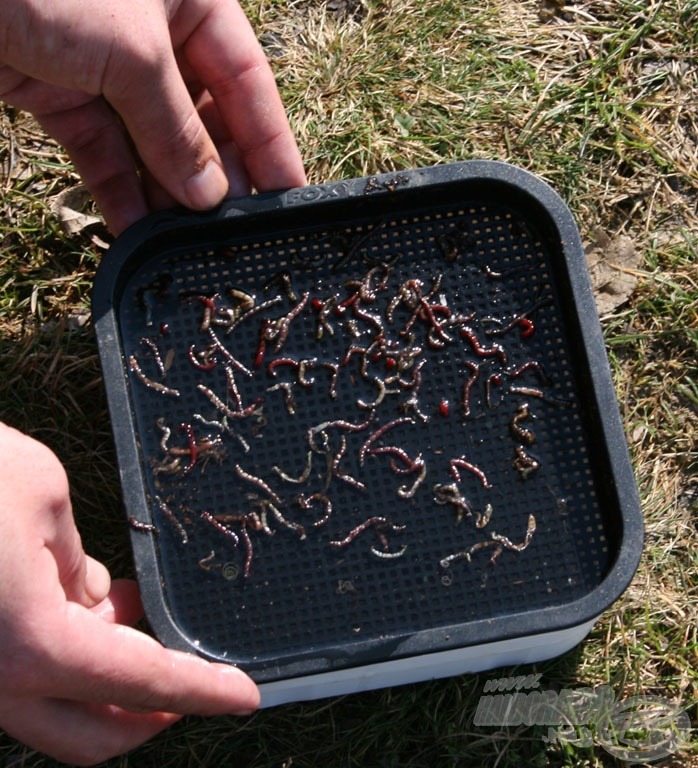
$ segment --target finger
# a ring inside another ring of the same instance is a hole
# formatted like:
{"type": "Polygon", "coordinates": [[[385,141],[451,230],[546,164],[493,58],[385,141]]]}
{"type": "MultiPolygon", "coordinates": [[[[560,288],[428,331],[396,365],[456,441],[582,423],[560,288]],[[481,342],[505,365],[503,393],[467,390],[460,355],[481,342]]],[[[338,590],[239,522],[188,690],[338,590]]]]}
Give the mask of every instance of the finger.
{"type": "Polygon", "coordinates": [[[228,665],[210,663],[194,655],[164,648],[152,638],[127,626],[109,624],[88,610],[74,604],[68,604],[65,613],[65,622],[53,631],[61,640],[60,645],[55,644],[46,650],[49,658],[44,662],[36,693],[47,696],[57,696],[82,701],[117,705],[129,711],[163,711],[184,714],[243,714],[251,712],[259,706],[259,693],[253,681],[239,669],[228,665]]]}
{"type": "Polygon", "coordinates": [[[12,702],[13,706],[0,715],[0,722],[6,732],[23,743],[64,763],[71,765],[93,765],[126,752],[140,745],[179,719],[178,715],[159,713],[143,715],[128,713],[116,707],[91,705],[56,699],[19,699],[12,702]]]}
{"type": "Polygon", "coordinates": [[[208,209],[219,203],[227,193],[228,186],[219,155],[198,114],[177,67],[166,26],[158,38],[157,33],[136,51],[125,49],[121,52],[122,61],[115,63],[104,85],[105,97],[121,116],[142,161],[165,190],[180,203],[195,209],[208,209]]]}
{"type": "Polygon", "coordinates": [[[303,164],[283,107],[270,66],[242,9],[236,2],[211,3],[203,19],[185,18],[181,9],[173,24],[173,35],[182,39],[187,60],[214,99],[231,137],[235,142],[253,184],[260,191],[298,186],[305,183],[303,164]]]}
{"type": "Polygon", "coordinates": [[[228,129],[216,103],[209,92],[205,90],[196,101],[197,109],[210,135],[218,148],[223,168],[229,183],[229,196],[237,197],[251,193],[252,186],[240,152],[236,144],[230,136],[228,129]]]}
{"type": "Polygon", "coordinates": [[[182,204],[169,192],[165,189],[158,179],[152,174],[148,168],[143,168],[141,172],[141,178],[148,206],[151,211],[159,211],[171,208],[182,204]]]}
{"type": "MultiPolygon", "coordinates": [[[[250,194],[252,190],[246,171],[234,142],[229,141],[217,145],[223,171],[226,177],[228,185],[227,197],[238,197],[250,194]]],[[[151,211],[160,211],[177,206],[179,203],[148,170],[144,170],[141,177],[148,205],[151,211]]]]}
{"type": "MultiPolygon", "coordinates": [[[[219,154],[223,169],[228,181],[228,196],[233,197],[248,195],[252,190],[250,180],[235,142],[231,140],[227,127],[222,119],[215,103],[207,91],[195,99],[195,104],[203,123],[216,146],[219,154]]],[[[141,176],[149,205],[152,210],[161,210],[174,206],[178,203],[146,169],[141,176]]]]}

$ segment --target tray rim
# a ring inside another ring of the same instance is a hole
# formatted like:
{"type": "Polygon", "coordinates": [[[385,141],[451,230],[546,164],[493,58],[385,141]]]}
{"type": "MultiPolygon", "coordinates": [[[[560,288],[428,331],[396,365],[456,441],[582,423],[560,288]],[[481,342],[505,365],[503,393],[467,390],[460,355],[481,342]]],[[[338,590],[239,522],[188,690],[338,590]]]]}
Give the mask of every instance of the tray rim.
{"type": "MultiPolygon", "coordinates": [[[[118,278],[136,251],[153,238],[241,217],[264,216],[304,206],[329,206],[355,198],[366,200],[367,185],[372,185],[371,195],[382,196],[463,182],[483,180],[502,184],[531,199],[547,213],[558,237],[576,307],[576,315],[585,319],[578,324],[600,428],[605,440],[621,525],[616,556],[603,580],[583,597],[558,605],[514,613],[436,629],[421,630],[392,646],[388,658],[401,658],[511,638],[533,636],[582,625],[597,619],[626,589],[637,569],[643,548],[643,526],[640,502],[594,299],[576,223],[564,200],[540,176],[500,161],[469,160],[230,199],[213,211],[201,213],[176,208],[150,215],[131,226],[114,242],[98,269],[93,288],[92,312],[116,449],[126,516],[143,522],[151,518],[144,494],[127,493],[128,488],[147,488],[138,454],[138,439],[133,418],[115,308],[118,278]],[[449,634],[448,646],[441,640],[449,634]]],[[[131,540],[137,575],[148,620],[157,637],[166,645],[220,661],[232,661],[196,646],[175,623],[167,605],[165,589],[158,571],[153,537],[131,530],[131,540]]],[[[311,660],[301,660],[250,672],[253,678],[262,682],[363,665],[360,652],[353,661],[344,644],[335,648],[324,647],[311,660]]]]}

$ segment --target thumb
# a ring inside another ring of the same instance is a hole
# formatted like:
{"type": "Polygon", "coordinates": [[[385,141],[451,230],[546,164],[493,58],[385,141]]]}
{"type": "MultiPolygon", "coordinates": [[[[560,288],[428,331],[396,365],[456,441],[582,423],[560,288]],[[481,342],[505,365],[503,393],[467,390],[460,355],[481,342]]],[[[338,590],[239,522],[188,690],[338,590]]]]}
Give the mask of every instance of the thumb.
{"type": "Polygon", "coordinates": [[[55,562],[58,574],[58,580],[65,594],[67,600],[89,607],[99,603],[109,592],[111,581],[109,573],[105,566],[85,553],[74,519],[66,474],[55,455],[46,449],[43,454],[46,459],[41,476],[46,480],[47,489],[43,494],[45,505],[42,509],[45,515],[44,526],[44,542],[55,562]]]}
{"type": "Polygon", "coordinates": [[[183,80],[172,51],[166,27],[164,45],[154,43],[148,54],[144,54],[142,45],[137,55],[129,55],[126,63],[120,67],[116,66],[105,83],[104,95],[121,117],[143,163],[167,192],[180,203],[194,209],[208,209],[219,203],[228,192],[228,182],[220,156],[201,119],[183,80]]]}
{"type": "MultiPolygon", "coordinates": [[[[8,509],[16,509],[20,514],[5,516],[12,526],[4,535],[9,536],[19,550],[23,548],[34,558],[38,558],[38,550],[48,550],[49,558],[44,560],[57,575],[58,581],[68,600],[90,606],[101,600],[109,592],[110,577],[104,566],[86,555],[73,516],[67,475],[58,458],[48,447],[10,427],[0,423],[0,455],[3,459],[0,469],[0,486],[3,490],[2,505],[8,509]]],[[[42,581],[39,586],[50,586],[42,581]]]]}
{"type": "Polygon", "coordinates": [[[86,554],[71,515],[63,521],[53,540],[47,540],[47,544],[55,559],[58,570],[58,577],[67,600],[77,603],[89,608],[98,604],[109,594],[111,586],[111,578],[106,566],[86,554]]]}
{"type": "Polygon", "coordinates": [[[110,593],[112,584],[111,577],[107,568],[100,562],[89,556],[86,556],[86,569],[84,585],[85,596],[87,599],[83,604],[89,607],[96,605],[103,601],[110,593]]]}

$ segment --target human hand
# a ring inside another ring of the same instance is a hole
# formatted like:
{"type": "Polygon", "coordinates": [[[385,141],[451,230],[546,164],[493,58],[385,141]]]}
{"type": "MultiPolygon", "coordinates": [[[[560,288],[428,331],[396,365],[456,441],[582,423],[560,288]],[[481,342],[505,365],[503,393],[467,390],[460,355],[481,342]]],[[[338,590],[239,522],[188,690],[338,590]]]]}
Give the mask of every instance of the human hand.
{"type": "Polygon", "coordinates": [[[0,672],[0,726],[17,739],[66,763],[86,766],[130,750],[186,714],[248,714],[260,705],[257,686],[240,670],[162,647],[153,639],[129,626],[140,618],[141,609],[136,587],[131,581],[112,581],[103,565],[85,555],[73,519],[66,476],[56,456],[44,445],[0,423],[0,672]]]}
{"type": "Polygon", "coordinates": [[[151,210],[179,203],[198,210],[213,207],[227,195],[247,194],[252,186],[261,191],[305,184],[304,170],[268,62],[237,0],[51,0],[2,0],[0,7],[0,100],[34,114],[45,130],[64,146],[100,207],[110,228],[117,233],[151,210]]]}

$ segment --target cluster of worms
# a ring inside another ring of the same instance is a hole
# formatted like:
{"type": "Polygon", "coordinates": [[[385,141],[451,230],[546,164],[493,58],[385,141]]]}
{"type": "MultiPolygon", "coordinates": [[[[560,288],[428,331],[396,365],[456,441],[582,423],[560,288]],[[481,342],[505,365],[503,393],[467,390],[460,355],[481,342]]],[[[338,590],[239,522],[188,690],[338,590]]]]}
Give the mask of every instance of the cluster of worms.
{"type": "MultiPolygon", "coordinates": [[[[138,340],[126,359],[134,381],[173,404],[162,412],[179,413],[176,402],[198,403],[186,418],[158,415],[151,426],[159,450],[149,459],[156,490],[152,503],[185,545],[196,525],[208,526],[242,556],[241,574],[247,579],[253,567],[258,536],[271,537],[283,532],[302,541],[327,526],[326,544],[335,553],[362,545],[373,558],[390,561],[403,557],[410,548],[409,510],[449,509],[457,526],[467,517],[483,537],[497,517],[491,501],[479,506],[470,500],[492,491],[493,482],[474,456],[423,444],[426,434],[436,434],[445,423],[454,435],[493,409],[510,409],[511,470],[522,482],[533,478],[542,466],[535,453],[536,404],[561,403],[548,395],[548,374],[536,359],[521,359],[520,351],[536,333],[536,315],[546,301],[539,301],[516,315],[478,317],[472,309],[458,306],[458,289],[438,270],[426,278],[407,275],[393,264],[372,264],[363,274],[329,290],[320,280],[306,290],[297,290],[290,272],[280,272],[254,293],[235,287],[211,294],[177,293],[178,321],[156,322],[158,298],[174,290],[167,282],[149,286],[139,293],[149,333],[138,340]],[[206,471],[211,462],[233,476],[236,491],[229,510],[196,509],[179,499],[176,482],[206,471]],[[439,369],[446,359],[454,361],[457,378],[448,392],[439,391],[439,369]],[[287,457],[272,464],[261,455],[273,443],[273,455],[287,457]]],[[[442,570],[487,549],[493,564],[504,550],[524,551],[534,536],[537,521],[532,513],[517,542],[495,531],[465,549],[444,555],[437,563],[442,570]]],[[[198,562],[205,572],[222,566],[214,550],[198,562]]],[[[158,533],[157,527],[131,519],[133,528],[158,533]]],[[[502,274],[489,269],[486,279],[501,280],[502,274]]]]}

